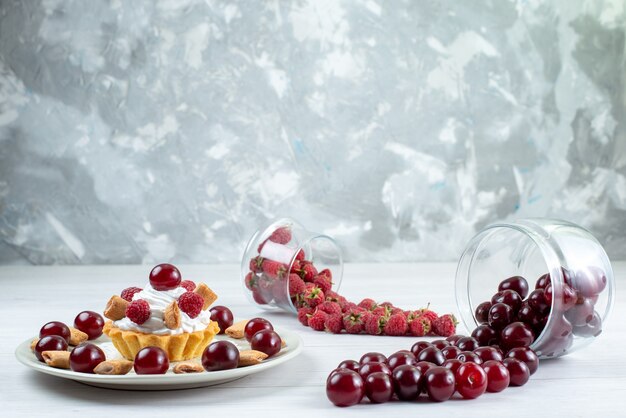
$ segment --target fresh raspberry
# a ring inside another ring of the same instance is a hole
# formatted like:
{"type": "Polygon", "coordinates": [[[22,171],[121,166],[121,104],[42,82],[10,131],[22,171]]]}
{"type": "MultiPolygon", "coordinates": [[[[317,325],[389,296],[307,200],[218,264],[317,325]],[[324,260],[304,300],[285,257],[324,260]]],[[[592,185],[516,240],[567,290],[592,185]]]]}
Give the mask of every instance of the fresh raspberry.
{"type": "Polygon", "coordinates": [[[325,294],[331,290],[332,286],[332,284],[331,279],[324,275],[318,275],[314,278],[313,283],[322,289],[322,290],[325,294]]]}
{"type": "Polygon", "coordinates": [[[305,259],[305,255],[304,250],[301,249],[296,255],[295,259],[299,261],[301,261],[305,259]]]}
{"type": "Polygon", "coordinates": [[[342,311],[342,312],[347,313],[354,310],[358,310],[360,312],[366,311],[357,305],[353,303],[348,301],[343,301],[345,302],[338,302],[341,307],[342,311]]]}
{"type": "Polygon", "coordinates": [[[276,243],[281,244],[287,244],[291,239],[292,238],[291,231],[289,227],[282,227],[277,229],[270,235],[269,240],[276,243]]]}
{"type": "Polygon", "coordinates": [[[260,254],[264,246],[267,241],[268,240],[263,240],[265,241],[261,242],[257,248],[257,253],[259,253],[260,254]]]}
{"type": "Polygon", "coordinates": [[[250,261],[249,266],[250,270],[255,273],[260,273],[263,271],[262,266],[264,260],[262,257],[258,256],[257,257],[253,257],[250,261]]]}
{"type": "Polygon", "coordinates": [[[317,310],[321,310],[329,314],[329,315],[340,314],[342,313],[342,310],[339,304],[335,302],[326,301],[317,306],[317,310]]]}
{"type": "Polygon", "coordinates": [[[374,300],[369,298],[364,298],[358,305],[358,306],[365,309],[369,311],[373,311],[375,309],[377,305],[375,301],[374,300]]]}
{"type": "Polygon", "coordinates": [[[296,274],[293,273],[289,275],[289,296],[293,297],[303,293],[306,288],[305,282],[296,274]]]}
{"type": "Polygon", "coordinates": [[[318,273],[316,268],[310,263],[306,263],[305,265],[304,262],[300,271],[300,274],[304,281],[308,282],[312,282],[314,278],[318,273]]]}
{"type": "Polygon", "coordinates": [[[150,309],[148,302],[142,299],[138,299],[131,302],[127,307],[125,313],[128,318],[135,323],[139,325],[143,324],[149,319],[151,314],[150,309]]]}
{"type": "Polygon", "coordinates": [[[274,283],[274,279],[273,279],[268,276],[264,274],[258,278],[257,283],[258,288],[262,290],[262,291],[269,292],[271,289],[274,283]]]}
{"type": "Polygon", "coordinates": [[[325,276],[329,278],[332,282],[332,273],[330,269],[324,269],[318,273],[318,276],[325,276]]]}
{"type": "Polygon", "coordinates": [[[343,324],[345,329],[347,333],[352,334],[358,334],[364,331],[364,324],[363,320],[364,316],[364,312],[353,309],[348,312],[343,318],[343,324]]]}
{"type": "Polygon", "coordinates": [[[453,314],[445,314],[436,319],[432,324],[432,330],[437,336],[447,337],[455,334],[456,326],[458,322],[453,314]]]}
{"type": "Polygon", "coordinates": [[[331,314],[326,317],[324,325],[325,326],[325,330],[334,334],[339,334],[344,328],[343,319],[340,313],[336,314],[331,314]]]}
{"type": "Polygon", "coordinates": [[[429,333],[431,329],[431,325],[430,320],[426,317],[420,317],[413,320],[409,323],[409,333],[413,336],[422,337],[429,333]]]}
{"type": "Polygon", "coordinates": [[[300,274],[300,271],[302,267],[300,260],[295,259],[292,263],[291,268],[293,273],[300,274]]]}
{"type": "Polygon", "coordinates": [[[196,286],[195,282],[194,282],[190,280],[185,280],[180,283],[180,286],[186,289],[187,291],[192,292],[195,290],[196,286]]]}
{"type": "Polygon", "coordinates": [[[379,335],[381,334],[385,324],[384,317],[371,313],[365,317],[364,329],[367,334],[374,335],[379,335]]]}
{"type": "Polygon", "coordinates": [[[308,324],[311,328],[317,331],[323,331],[325,328],[325,321],[328,315],[327,313],[319,310],[317,310],[309,317],[308,324]]]}
{"type": "Polygon", "coordinates": [[[393,307],[394,309],[394,305],[390,302],[387,301],[380,303],[379,306],[383,306],[389,309],[390,311],[393,307]]]}
{"type": "Polygon", "coordinates": [[[396,307],[393,307],[391,310],[391,315],[400,314],[406,317],[405,311],[401,309],[396,307]]]}
{"type": "Polygon", "coordinates": [[[139,292],[143,290],[142,289],[137,287],[131,287],[124,289],[121,293],[121,298],[129,302],[131,302],[134,295],[139,292]]]}
{"type": "Polygon", "coordinates": [[[407,321],[405,317],[402,313],[391,314],[384,327],[383,331],[385,335],[392,336],[401,336],[406,334],[408,327],[407,321]]]}
{"type": "Polygon", "coordinates": [[[389,316],[390,312],[390,310],[385,306],[377,306],[376,308],[372,310],[372,313],[377,316],[381,316],[385,317],[389,316]]]}
{"type": "Polygon", "coordinates": [[[273,278],[279,278],[284,277],[288,269],[286,265],[276,261],[267,259],[264,259],[262,263],[262,271],[270,277],[273,278]]]}
{"type": "Polygon", "coordinates": [[[432,324],[438,317],[438,315],[433,311],[429,309],[430,303],[429,303],[426,308],[419,309],[417,312],[418,316],[426,316],[432,324]]]}
{"type": "Polygon", "coordinates": [[[257,285],[257,276],[252,272],[248,272],[248,273],[245,278],[245,285],[248,290],[253,290],[257,285]]]}
{"type": "Polygon", "coordinates": [[[199,315],[202,310],[204,303],[204,299],[199,294],[189,291],[184,293],[180,296],[178,300],[178,304],[179,308],[191,318],[195,318],[199,315]]]}
{"type": "Polygon", "coordinates": [[[315,309],[307,307],[303,307],[303,308],[298,309],[298,319],[302,325],[307,326],[309,326],[309,316],[313,314],[315,309]]]}
{"type": "Polygon", "coordinates": [[[324,302],[324,294],[320,288],[311,283],[307,283],[305,291],[303,297],[308,306],[313,308],[324,302]]]}

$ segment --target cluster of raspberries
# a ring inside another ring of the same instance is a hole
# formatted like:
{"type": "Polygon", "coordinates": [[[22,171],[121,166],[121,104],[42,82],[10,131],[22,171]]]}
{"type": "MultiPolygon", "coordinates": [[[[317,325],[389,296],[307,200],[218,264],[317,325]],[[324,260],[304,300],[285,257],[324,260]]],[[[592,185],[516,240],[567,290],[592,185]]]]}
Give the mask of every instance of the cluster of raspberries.
{"type": "MultiPolygon", "coordinates": [[[[290,269],[288,265],[259,256],[251,258],[249,266],[250,270],[245,279],[246,286],[252,293],[253,299],[260,304],[267,304],[271,303],[288,308],[292,304],[297,308],[299,321],[304,325],[318,331],[325,331],[337,334],[341,333],[398,336],[412,335],[418,337],[429,335],[446,337],[455,334],[457,322],[453,315],[447,314],[440,316],[427,307],[416,310],[402,310],[388,302],[378,303],[368,297],[356,305],[332,290],[332,273],[328,268],[318,272],[312,262],[305,259],[305,253],[301,250],[296,255],[290,269]]],[[[286,226],[276,230],[267,240],[283,245],[291,241],[291,232],[286,226]]],[[[259,245],[258,252],[260,254],[266,240],[259,245]]]]}

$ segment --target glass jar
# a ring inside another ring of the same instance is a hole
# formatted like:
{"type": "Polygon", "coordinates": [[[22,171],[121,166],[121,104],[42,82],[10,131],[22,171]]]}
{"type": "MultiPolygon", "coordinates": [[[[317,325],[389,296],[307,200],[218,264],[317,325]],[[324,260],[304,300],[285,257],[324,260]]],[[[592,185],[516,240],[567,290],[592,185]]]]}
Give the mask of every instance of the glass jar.
{"type": "Polygon", "coordinates": [[[341,283],[343,270],[342,253],[336,242],[329,236],[310,231],[293,219],[282,218],[256,231],[249,240],[243,254],[241,268],[241,277],[246,295],[251,302],[264,309],[273,310],[282,310],[297,313],[297,306],[296,294],[301,293],[304,289],[295,289],[298,283],[314,283],[323,288],[337,291],[341,283]],[[296,274],[302,281],[293,278],[296,274]]]}
{"type": "MultiPolygon", "coordinates": [[[[504,294],[493,295],[497,292],[512,289],[524,282],[518,276],[525,278],[528,285],[528,295],[521,295],[524,300],[518,311],[515,306],[518,302],[504,301],[513,308],[513,321],[521,320],[531,329],[534,338],[531,347],[541,359],[561,356],[586,346],[598,337],[610,312],[614,298],[615,286],[612,268],[607,255],[600,243],[586,230],[579,226],[566,221],[549,219],[524,219],[509,223],[499,223],[488,226],[480,232],[470,241],[460,259],[456,274],[456,302],[463,322],[468,330],[473,330],[481,323],[495,330],[494,338],[499,339],[504,333],[492,315],[495,327],[485,324],[486,314],[494,302],[503,301],[504,294]],[[489,302],[477,310],[481,302],[489,302]]],[[[523,288],[516,293],[525,293],[523,288]]]]}

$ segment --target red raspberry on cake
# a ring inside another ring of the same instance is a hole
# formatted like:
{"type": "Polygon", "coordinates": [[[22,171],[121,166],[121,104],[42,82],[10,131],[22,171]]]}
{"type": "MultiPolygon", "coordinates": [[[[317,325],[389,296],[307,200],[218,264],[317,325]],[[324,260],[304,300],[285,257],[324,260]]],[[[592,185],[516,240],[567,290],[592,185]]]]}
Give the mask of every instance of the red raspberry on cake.
{"type": "Polygon", "coordinates": [[[131,287],[124,289],[121,293],[121,298],[129,302],[131,302],[134,295],[139,292],[143,290],[142,289],[138,287],[131,287]]]}
{"type": "Polygon", "coordinates": [[[138,299],[133,301],[127,306],[125,314],[130,320],[139,325],[145,323],[150,317],[150,307],[147,301],[142,299],[138,299]]]}
{"type": "Polygon", "coordinates": [[[188,291],[192,292],[194,291],[196,287],[196,283],[190,280],[183,280],[185,281],[181,281],[180,286],[184,288],[188,291]]]}
{"type": "Polygon", "coordinates": [[[178,300],[178,304],[179,308],[191,318],[195,318],[199,315],[202,310],[204,303],[204,299],[199,294],[189,291],[182,294],[178,300]]]}

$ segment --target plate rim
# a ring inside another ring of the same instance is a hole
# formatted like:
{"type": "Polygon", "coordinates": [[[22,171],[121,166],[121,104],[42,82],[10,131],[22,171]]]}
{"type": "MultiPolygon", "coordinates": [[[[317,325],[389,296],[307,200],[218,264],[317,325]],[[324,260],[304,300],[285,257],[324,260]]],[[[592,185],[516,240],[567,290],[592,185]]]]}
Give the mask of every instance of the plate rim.
{"type": "MultiPolygon", "coordinates": [[[[303,350],[303,341],[301,336],[295,332],[284,330],[276,330],[287,343],[288,350],[270,361],[251,366],[219,371],[184,374],[176,374],[169,372],[163,375],[139,375],[135,374],[125,375],[101,375],[75,372],[71,370],[54,368],[38,361],[30,349],[30,344],[34,338],[27,339],[18,345],[15,350],[14,355],[19,362],[30,369],[45,374],[88,384],[102,384],[113,388],[117,385],[124,386],[151,386],[156,388],[160,386],[183,386],[191,384],[216,382],[215,385],[219,385],[221,380],[225,383],[275,367],[299,355],[303,350]]],[[[109,341],[107,337],[102,343],[109,341]]]]}

